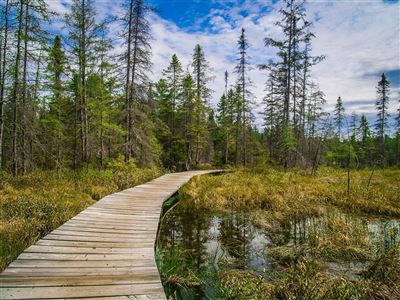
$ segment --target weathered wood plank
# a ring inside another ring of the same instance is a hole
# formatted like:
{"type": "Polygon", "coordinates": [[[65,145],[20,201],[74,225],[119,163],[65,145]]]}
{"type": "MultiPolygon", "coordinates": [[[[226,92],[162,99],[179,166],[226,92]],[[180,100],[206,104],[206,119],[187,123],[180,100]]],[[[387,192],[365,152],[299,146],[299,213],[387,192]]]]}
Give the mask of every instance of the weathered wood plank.
{"type": "Polygon", "coordinates": [[[185,183],[194,176],[209,173],[213,171],[191,171],[164,175],[149,182],[105,197],[70,220],[28,248],[0,274],[0,299],[119,299],[156,300],[165,299],[164,293],[155,261],[154,245],[163,201],[171,196],[185,183]]]}

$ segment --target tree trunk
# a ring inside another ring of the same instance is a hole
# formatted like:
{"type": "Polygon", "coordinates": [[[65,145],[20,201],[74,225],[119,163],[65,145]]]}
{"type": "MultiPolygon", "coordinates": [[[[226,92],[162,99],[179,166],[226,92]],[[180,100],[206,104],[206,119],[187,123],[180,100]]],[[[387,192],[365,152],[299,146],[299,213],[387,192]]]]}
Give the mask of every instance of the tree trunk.
{"type": "Polygon", "coordinates": [[[131,0],[130,3],[129,13],[128,26],[127,54],[126,78],[125,99],[125,110],[126,108],[125,117],[125,128],[126,132],[125,137],[125,162],[129,161],[130,157],[130,129],[131,119],[130,121],[131,113],[130,115],[131,107],[130,105],[131,101],[130,93],[131,91],[130,82],[131,60],[131,54],[132,32],[133,4],[133,0],[131,0]]]}
{"type": "Polygon", "coordinates": [[[0,74],[0,127],[0,172],[2,171],[3,161],[3,152],[4,126],[4,100],[5,84],[6,62],[6,56],[8,40],[8,32],[9,22],[8,18],[9,6],[9,0],[6,0],[5,10],[4,15],[5,19],[4,34],[4,41],[2,38],[1,50],[0,55],[1,59],[0,74]]]}
{"type": "Polygon", "coordinates": [[[18,110],[20,87],[19,77],[19,73],[21,50],[22,26],[23,13],[23,9],[24,1],[20,1],[20,5],[18,17],[18,27],[17,40],[16,53],[14,73],[14,81],[12,95],[12,118],[13,122],[11,136],[12,134],[12,172],[15,177],[18,173],[18,158],[17,153],[18,131],[17,125],[18,119],[18,110]]]}
{"type": "Polygon", "coordinates": [[[28,45],[29,19],[28,12],[29,14],[29,7],[28,2],[25,5],[25,13],[24,36],[24,47],[23,70],[23,77],[22,96],[21,119],[21,153],[22,173],[26,175],[26,130],[28,127],[28,115],[26,110],[27,90],[27,67],[28,45]]]}

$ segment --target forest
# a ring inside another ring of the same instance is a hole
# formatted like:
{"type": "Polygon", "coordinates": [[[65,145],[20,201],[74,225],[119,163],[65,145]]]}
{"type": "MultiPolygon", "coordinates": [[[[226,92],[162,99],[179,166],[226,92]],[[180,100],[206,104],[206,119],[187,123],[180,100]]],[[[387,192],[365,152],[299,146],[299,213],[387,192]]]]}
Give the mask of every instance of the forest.
{"type": "Polygon", "coordinates": [[[265,56],[265,63],[255,64],[249,54],[252,46],[247,28],[238,28],[236,47],[230,50],[236,66],[216,75],[203,45],[193,42],[191,61],[187,66],[173,53],[160,74],[153,74],[152,49],[154,42],[150,16],[158,10],[144,0],[115,1],[120,8],[103,19],[96,11],[96,0],[71,0],[64,15],[52,10],[46,0],[2,0],[0,7],[0,270],[4,270],[24,249],[106,195],[146,182],[163,174],[193,170],[222,169],[230,171],[220,175],[205,175],[191,180],[177,195],[165,202],[156,245],[157,264],[166,293],[172,299],[398,299],[400,282],[398,271],[400,263],[400,95],[384,70],[375,78],[376,85],[365,88],[375,92],[375,117],[347,110],[346,99],[338,95],[333,111],[327,110],[327,99],[312,71],[326,60],[326,54],[313,51],[316,24],[311,23],[304,0],[280,0],[279,20],[273,25],[279,36],[260,36],[265,49],[274,49],[275,57],[265,56]],[[249,73],[255,69],[263,71],[265,86],[263,98],[254,96],[254,84],[249,73]],[[210,84],[219,76],[225,84],[213,91],[210,84]],[[218,244],[215,249],[210,246],[211,240],[218,244]]]}
{"type": "Polygon", "coordinates": [[[151,32],[147,16],[151,10],[143,1],[128,1],[124,7],[125,16],[115,16],[109,20],[98,20],[93,1],[73,1],[69,11],[63,18],[66,33],[61,37],[46,29],[55,16],[44,1],[8,1],[2,4],[1,32],[0,95],[0,149],[1,169],[16,176],[44,169],[95,167],[105,168],[107,162],[123,155],[125,160],[134,159],[139,166],[159,165],[169,170],[188,170],[206,165],[244,166],[270,162],[285,166],[314,170],[320,165],[345,165],[347,160],[356,167],[379,166],[399,166],[399,115],[388,116],[389,101],[398,101],[398,95],[390,96],[390,83],[384,73],[376,82],[376,106],[377,119],[372,125],[365,115],[346,115],[345,107],[346,100],[339,96],[333,112],[324,111],[325,97],[312,77],[312,67],[324,61],[324,55],[312,56],[313,29],[300,2],[289,4],[277,25],[282,32],[281,40],[264,37],[265,46],[276,49],[276,59],[254,67],[248,56],[249,43],[245,29],[238,32],[237,49],[231,49],[237,60],[236,68],[221,74],[213,74],[205,52],[200,44],[194,46],[191,66],[186,71],[175,54],[157,82],[150,82],[149,75],[151,67],[151,32]],[[252,67],[267,70],[265,95],[262,100],[263,116],[255,115],[252,109],[255,103],[248,71],[252,67]],[[214,76],[224,76],[225,86],[218,91],[211,91],[208,84],[214,76]],[[212,93],[222,95],[216,107],[210,104],[212,93]],[[112,23],[118,22],[122,32],[110,33],[112,23]],[[254,126],[254,120],[262,117],[262,126],[254,126]]]}

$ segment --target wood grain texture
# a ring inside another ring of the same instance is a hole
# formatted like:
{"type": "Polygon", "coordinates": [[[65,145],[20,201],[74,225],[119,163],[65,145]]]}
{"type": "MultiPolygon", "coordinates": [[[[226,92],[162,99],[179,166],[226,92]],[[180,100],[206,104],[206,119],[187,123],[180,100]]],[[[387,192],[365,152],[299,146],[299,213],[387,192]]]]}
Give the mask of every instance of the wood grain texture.
{"type": "Polygon", "coordinates": [[[182,185],[194,176],[220,171],[191,171],[164,175],[149,182],[105,197],[56,229],[27,249],[0,274],[0,299],[147,299],[166,299],[156,265],[154,249],[160,215],[163,202],[175,193],[182,185]]]}

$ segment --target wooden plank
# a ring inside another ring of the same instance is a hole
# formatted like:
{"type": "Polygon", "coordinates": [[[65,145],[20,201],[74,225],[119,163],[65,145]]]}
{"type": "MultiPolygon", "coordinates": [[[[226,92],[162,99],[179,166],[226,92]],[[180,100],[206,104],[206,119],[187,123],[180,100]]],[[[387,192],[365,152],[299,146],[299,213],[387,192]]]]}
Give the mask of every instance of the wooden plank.
{"type": "Polygon", "coordinates": [[[63,287],[65,286],[53,287],[26,287],[2,288],[2,290],[7,297],[7,299],[44,299],[43,297],[54,299],[62,299],[74,297],[85,297],[108,296],[125,296],[137,294],[152,293],[160,293],[164,291],[160,283],[139,283],[137,284],[117,284],[113,285],[73,286],[63,287]]]}
{"type": "Polygon", "coordinates": [[[72,253],[81,254],[96,254],[129,253],[133,255],[145,255],[154,253],[154,249],[152,247],[144,248],[135,248],[127,247],[123,248],[101,247],[78,247],[56,246],[32,245],[23,252],[26,253],[57,253],[74,254],[72,253]]]}
{"type": "Polygon", "coordinates": [[[145,184],[106,196],[53,231],[26,250],[0,274],[0,299],[109,299],[166,300],[155,260],[154,245],[158,228],[159,218],[163,201],[175,193],[178,188],[194,176],[208,173],[212,171],[191,171],[164,175],[145,184]]]}
{"type": "MultiPolygon", "coordinates": [[[[81,268],[77,267],[63,268],[17,268],[9,267],[3,272],[2,276],[11,277],[17,277],[21,278],[32,277],[55,276],[62,276],[66,277],[73,276],[80,276],[84,277],[89,276],[103,276],[104,274],[111,275],[123,275],[142,274],[140,275],[148,274],[146,275],[154,274],[158,275],[158,271],[156,266],[146,266],[136,265],[134,266],[125,266],[103,267],[89,267],[81,268]]],[[[0,280],[4,277],[0,276],[0,280]]]]}
{"type": "Polygon", "coordinates": [[[21,260],[33,259],[34,260],[65,260],[63,261],[72,260],[86,261],[95,260],[99,260],[103,261],[112,260],[121,260],[125,261],[132,260],[142,260],[151,256],[150,259],[152,259],[155,255],[147,253],[147,254],[128,253],[108,254],[75,254],[53,253],[34,253],[24,252],[19,255],[18,259],[21,260]]]}
{"type": "Polygon", "coordinates": [[[128,247],[133,248],[154,247],[154,242],[147,242],[145,243],[143,242],[139,244],[137,243],[127,243],[105,242],[98,242],[94,241],[88,242],[83,241],[76,242],[78,241],[70,241],[50,240],[46,240],[42,239],[35,244],[38,245],[50,245],[72,247],[91,247],[96,248],[101,247],[124,248],[128,247]]]}
{"type": "Polygon", "coordinates": [[[3,284],[3,287],[11,287],[34,286],[70,286],[74,285],[78,286],[85,285],[118,284],[125,284],[147,282],[151,282],[156,283],[159,279],[157,272],[153,274],[140,274],[118,275],[112,276],[108,275],[104,276],[88,276],[84,277],[78,276],[63,277],[57,276],[32,277],[20,278],[16,277],[16,278],[7,277],[2,280],[3,284]]]}

